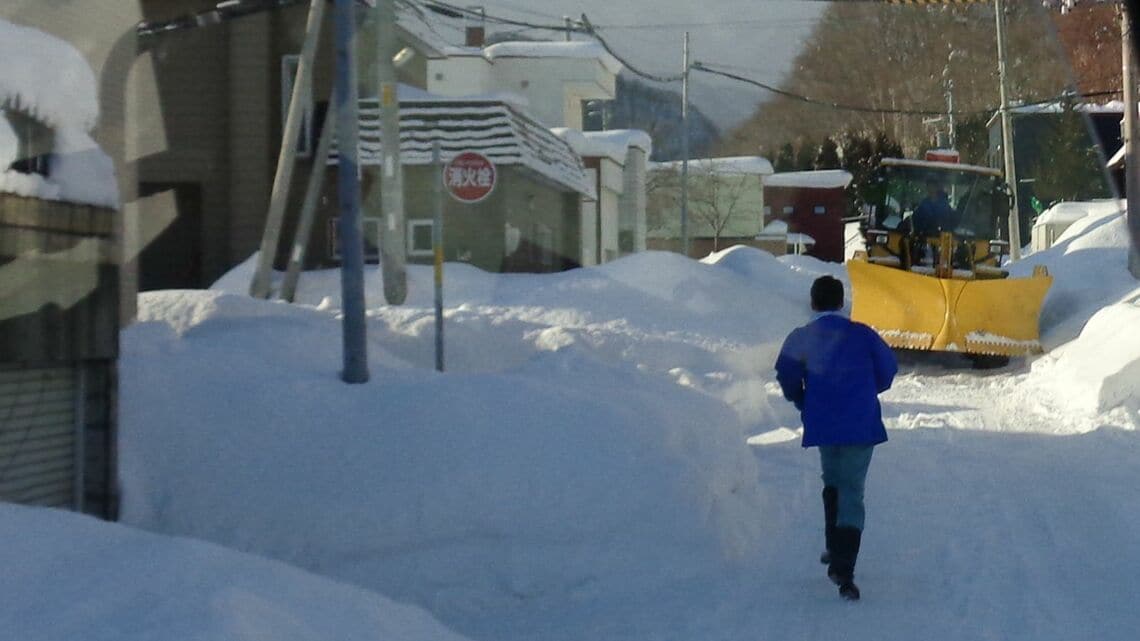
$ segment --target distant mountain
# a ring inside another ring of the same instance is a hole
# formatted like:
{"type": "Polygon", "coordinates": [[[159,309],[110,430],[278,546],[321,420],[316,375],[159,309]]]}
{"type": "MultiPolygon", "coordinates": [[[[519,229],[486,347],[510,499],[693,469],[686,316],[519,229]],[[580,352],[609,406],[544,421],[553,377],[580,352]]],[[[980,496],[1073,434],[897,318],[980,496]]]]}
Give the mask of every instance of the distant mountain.
{"type": "MultiPolygon", "coordinates": [[[[585,130],[618,129],[639,129],[648,132],[653,142],[652,161],[678,160],[682,158],[681,125],[682,121],[681,98],[679,93],[647,84],[621,75],[617,80],[617,96],[615,100],[595,106],[587,106],[585,113],[585,130]]],[[[690,158],[705,157],[720,141],[720,132],[710,119],[690,103],[689,116],[690,158]]]]}

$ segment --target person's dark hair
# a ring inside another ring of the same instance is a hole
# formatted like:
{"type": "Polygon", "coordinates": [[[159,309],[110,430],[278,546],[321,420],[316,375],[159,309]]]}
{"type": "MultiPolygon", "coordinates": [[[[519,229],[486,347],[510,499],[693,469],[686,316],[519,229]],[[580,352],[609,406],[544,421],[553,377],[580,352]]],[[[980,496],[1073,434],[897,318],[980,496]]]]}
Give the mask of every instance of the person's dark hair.
{"type": "Polygon", "coordinates": [[[842,282],[831,276],[821,276],[813,282],[810,292],[812,309],[816,311],[837,311],[843,306],[844,292],[842,282]]]}

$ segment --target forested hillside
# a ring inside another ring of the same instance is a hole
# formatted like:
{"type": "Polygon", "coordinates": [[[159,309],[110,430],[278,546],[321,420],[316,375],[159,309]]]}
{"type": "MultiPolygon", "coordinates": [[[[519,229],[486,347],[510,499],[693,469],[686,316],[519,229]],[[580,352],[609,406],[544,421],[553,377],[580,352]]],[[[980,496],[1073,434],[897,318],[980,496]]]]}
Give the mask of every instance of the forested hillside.
{"type": "MultiPolygon", "coordinates": [[[[825,136],[838,137],[845,132],[882,133],[900,142],[909,155],[931,146],[935,130],[923,121],[947,110],[947,89],[951,86],[963,158],[976,161],[985,148],[984,125],[999,104],[995,18],[992,4],[920,7],[867,3],[832,3],[825,11],[782,88],[822,105],[779,95],[761,106],[751,119],[726,136],[720,151],[730,154],[760,146],[773,157],[783,144],[819,143],[825,136]]],[[[1097,13],[1080,11],[1063,16],[1034,2],[1007,2],[1008,62],[1011,100],[1026,103],[1055,99],[1074,87],[1089,93],[1119,88],[1119,78],[1113,76],[1113,65],[1103,62],[1113,55],[1110,42],[1115,22],[1111,7],[1096,7],[1097,13]],[[1082,71],[1089,82],[1076,83],[1066,56],[1066,49],[1081,52],[1082,71]],[[1079,30],[1064,27],[1082,20],[1079,30]]],[[[1119,52],[1116,48],[1115,70],[1119,70],[1119,52]]]]}

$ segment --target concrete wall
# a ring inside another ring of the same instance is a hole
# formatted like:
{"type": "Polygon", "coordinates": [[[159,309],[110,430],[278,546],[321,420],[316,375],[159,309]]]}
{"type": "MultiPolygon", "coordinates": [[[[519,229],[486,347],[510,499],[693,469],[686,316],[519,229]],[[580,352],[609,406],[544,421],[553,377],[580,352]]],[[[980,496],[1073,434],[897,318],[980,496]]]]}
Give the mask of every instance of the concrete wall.
{"type": "Polygon", "coordinates": [[[626,159],[623,169],[623,188],[619,206],[619,249],[622,254],[644,251],[646,247],[646,182],[648,157],[645,151],[632,146],[627,152],[626,159]]]}
{"type": "Polygon", "coordinates": [[[613,99],[616,93],[614,76],[608,73],[597,60],[557,58],[496,58],[492,66],[494,90],[518,93],[529,99],[528,111],[540,121],[550,126],[563,126],[578,129],[583,127],[581,105],[581,100],[604,99],[613,99]]]}

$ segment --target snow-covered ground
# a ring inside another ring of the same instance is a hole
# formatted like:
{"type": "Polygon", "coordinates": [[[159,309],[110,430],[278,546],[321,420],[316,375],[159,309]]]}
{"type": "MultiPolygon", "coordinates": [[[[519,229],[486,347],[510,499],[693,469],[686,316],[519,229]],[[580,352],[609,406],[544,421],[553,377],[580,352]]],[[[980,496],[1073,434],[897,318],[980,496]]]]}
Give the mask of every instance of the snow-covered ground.
{"type": "Polygon", "coordinates": [[[6,510],[7,567],[31,568],[4,578],[16,599],[0,606],[30,622],[22,638],[57,639],[87,622],[121,617],[125,632],[104,638],[143,639],[169,621],[170,638],[428,638],[437,624],[475,640],[572,639],[1132,639],[1140,619],[1132,602],[1140,513],[1133,469],[1140,452],[1140,339],[1137,283],[1127,275],[1125,222],[1118,212],[1096,211],[1068,230],[1057,245],[1014,266],[1020,274],[1044,263],[1057,278],[1043,312],[1043,335],[1052,352],[996,370],[976,371],[945,355],[905,356],[895,386],[882,397],[891,440],[877,451],[868,484],[868,525],[858,572],[865,599],[857,605],[841,602],[817,561],[822,535],[817,455],[797,444],[798,415],[780,396],[770,370],[785,333],[808,318],[807,287],[822,272],[846,279],[843,266],[735,247],[698,262],[651,251],[599,267],[549,275],[487,274],[456,263],[445,266],[447,373],[434,372],[431,269],[411,267],[407,305],[385,306],[378,274],[368,273],[370,382],[351,386],[340,382],[339,274],[307,273],[296,305],[248,299],[249,264],[236,269],[209,291],[160,291],[140,296],[140,321],[123,332],[120,442],[125,524],[163,535],[200,539],[275,560],[254,560],[220,548],[50,512],[6,510]],[[34,613],[66,604],[75,610],[56,628],[34,613]],[[375,627],[375,636],[326,633],[333,619],[350,631],[375,627]],[[47,553],[74,546],[74,563],[47,553]],[[63,589],[57,603],[33,596],[63,589]],[[319,595],[297,605],[300,589],[319,595]]]}

